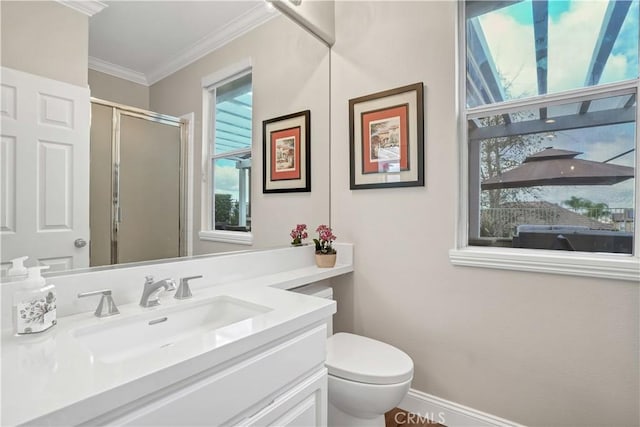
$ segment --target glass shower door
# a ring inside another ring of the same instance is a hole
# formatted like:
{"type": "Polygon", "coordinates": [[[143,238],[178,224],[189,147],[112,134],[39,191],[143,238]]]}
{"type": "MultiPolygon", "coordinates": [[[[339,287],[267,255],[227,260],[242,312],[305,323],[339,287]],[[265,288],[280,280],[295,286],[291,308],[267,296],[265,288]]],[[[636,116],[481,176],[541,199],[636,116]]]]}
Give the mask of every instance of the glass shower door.
{"type": "Polygon", "coordinates": [[[181,127],[171,124],[139,117],[122,112],[120,116],[119,143],[119,164],[116,168],[118,184],[118,208],[116,213],[117,231],[116,235],[117,255],[117,263],[121,263],[170,258],[180,256],[180,191],[181,127]]]}

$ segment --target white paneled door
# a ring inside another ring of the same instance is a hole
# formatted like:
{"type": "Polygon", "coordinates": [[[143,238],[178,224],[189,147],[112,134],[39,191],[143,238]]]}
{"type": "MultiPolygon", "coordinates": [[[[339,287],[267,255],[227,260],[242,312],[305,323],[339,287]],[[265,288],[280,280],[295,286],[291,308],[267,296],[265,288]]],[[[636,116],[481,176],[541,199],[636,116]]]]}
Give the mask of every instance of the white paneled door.
{"type": "Polygon", "coordinates": [[[89,89],[2,67],[0,79],[2,83],[0,173],[0,225],[2,270],[6,270],[9,259],[26,255],[42,265],[50,265],[52,270],[89,267],[89,126],[90,98],[89,89]]]}

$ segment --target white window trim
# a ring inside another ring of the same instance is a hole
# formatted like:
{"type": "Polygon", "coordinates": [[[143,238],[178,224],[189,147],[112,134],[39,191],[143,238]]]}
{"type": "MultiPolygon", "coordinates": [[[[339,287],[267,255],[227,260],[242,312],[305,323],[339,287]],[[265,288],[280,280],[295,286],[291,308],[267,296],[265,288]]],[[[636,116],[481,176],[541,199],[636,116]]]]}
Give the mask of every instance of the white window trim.
{"type": "Polygon", "coordinates": [[[212,219],[213,212],[211,208],[212,204],[212,198],[210,187],[212,176],[209,148],[214,136],[213,123],[208,119],[214,112],[213,104],[215,100],[211,91],[212,87],[236,78],[252,70],[252,62],[250,58],[246,58],[223,69],[202,78],[202,146],[201,177],[201,223],[198,235],[200,240],[243,245],[253,245],[253,232],[219,230],[211,229],[210,224],[215,223],[212,219]]]}
{"type": "MultiPolygon", "coordinates": [[[[469,197],[468,178],[469,180],[466,119],[465,112],[465,83],[466,77],[465,62],[466,44],[464,31],[465,25],[464,2],[457,2],[458,16],[456,33],[458,38],[456,60],[457,90],[456,103],[458,154],[458,208],[456,212],[456,220],[455,247],[449,251],[449,258],[452,265],[544,273],[632,281],[640,285],[640,242],[638,224],[640,217],[640,180],[637,175],[640,152],[640,108],[636,107],[636,141],[635,216],[634,255],[602,253],[571,252],[547,250],[468,246],[469,197]]],[[[510,101],[495,107],[497,112],[507,104],[511,108],[521,101],[510,101]]],[[[636,79],[635,84],[637,90],[640,95],[640,79],[636,79]]],[[[548,95],[548,99],[557,99],[558,94],[548,95]]],[[[598,88],[588,88],[581,91],[598,90],[598,88]]],[[[629,86],[628,82],[621,84],[629,86]]]]}
{"type": "Polygon", "coordinates": [[[204,230],[199,232],[199,236],[200,240],[205,241],[211,241],[223,243],[227,243],[243,245],[253,245],[253,237],[252,233],[248,232],[231,231],[221,230],[204,230]]]}

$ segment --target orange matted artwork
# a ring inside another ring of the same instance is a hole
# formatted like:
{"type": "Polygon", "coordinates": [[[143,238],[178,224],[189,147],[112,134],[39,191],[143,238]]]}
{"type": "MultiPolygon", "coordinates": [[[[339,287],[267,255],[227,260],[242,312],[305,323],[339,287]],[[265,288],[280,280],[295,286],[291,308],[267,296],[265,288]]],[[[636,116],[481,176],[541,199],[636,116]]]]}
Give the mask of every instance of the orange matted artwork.
{"type": "Polygon", "coordinates": [[[263,121],[262,150],[263,148],[262,165],[263,193],[311,192],[311,153],[310,110],[306,110],[270,119],[263,121]]]}
{"type": "Polygon", "coordinates": [[[270,136],[271,140],[270,148],[271,166],[270,177],[271,181],[300,179],[301,175],[301,152],[300,141],[301,127],[290,128],[272,132],[270,136]]]}
{"type": "Polygon", "coordinates": [[[424,84],[420,82],[354,98],[349,100],[349,146],[350,168],[350,189],[354,190],[399,187],[424,186],[424,84]]]}
{"type": "Polygon", "coordinates": [[[390,170],[405,171],[410,169],[409,158],[408,124],[407,120],[409,105],[405,104],[361,113],[362,137],[362,173],[365,174],[390,172],[390,170]]]}

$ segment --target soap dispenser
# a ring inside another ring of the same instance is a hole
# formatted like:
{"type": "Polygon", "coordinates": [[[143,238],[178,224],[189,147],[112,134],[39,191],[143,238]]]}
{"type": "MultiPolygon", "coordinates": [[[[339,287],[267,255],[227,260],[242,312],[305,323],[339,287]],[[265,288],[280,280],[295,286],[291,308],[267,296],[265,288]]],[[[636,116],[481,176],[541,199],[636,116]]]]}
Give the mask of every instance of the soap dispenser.
{"type": "Polygon", "coordinates": [[[22,281],[18,290],[14,295],[14,322],[16,334],[21,335],[40,333],[49,329],[57,323],[56,316],[56,303],[55,286],[52,284],[47,284],[45,280],[41,275],[41,270],[50,268],[48,266],[35,266],[27,269],[28,274],[27,278],[22,281]]]}
{"type": "Polygon", "coordinates": [[[24,265],[24,261],[28,260],[28,256],[25,256],[17,258],[11,260],[12,266],[8,269],[7,273],[7,277],[9,281],[14,281],[21,280],[26,278],[28,274],[27,269],[24,265]]]}

